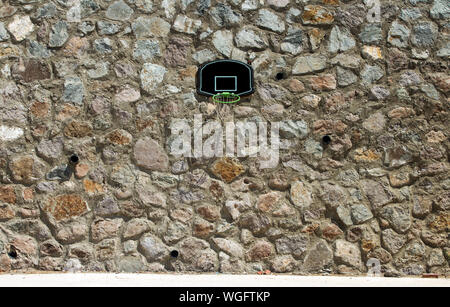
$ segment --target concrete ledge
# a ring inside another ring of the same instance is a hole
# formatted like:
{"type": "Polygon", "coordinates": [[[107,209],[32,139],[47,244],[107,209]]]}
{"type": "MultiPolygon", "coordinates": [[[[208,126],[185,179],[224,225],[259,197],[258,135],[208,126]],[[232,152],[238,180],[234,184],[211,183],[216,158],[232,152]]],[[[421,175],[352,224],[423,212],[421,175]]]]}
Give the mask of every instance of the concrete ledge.
{"type": "Polygon", "coordinates": [[[239,287],[450,287],[450,278],[431,279],[425,278],[398,278],[364,277],[326,276],[303,276],[281,275],[245,275],[205,274],[200,275],[170,274],[106,274],[98,273],[28,274],[0,275],[0,287],[22,287],[26,286],[41,287],[93,287],[97,286],[118,287],[239,287]]]}

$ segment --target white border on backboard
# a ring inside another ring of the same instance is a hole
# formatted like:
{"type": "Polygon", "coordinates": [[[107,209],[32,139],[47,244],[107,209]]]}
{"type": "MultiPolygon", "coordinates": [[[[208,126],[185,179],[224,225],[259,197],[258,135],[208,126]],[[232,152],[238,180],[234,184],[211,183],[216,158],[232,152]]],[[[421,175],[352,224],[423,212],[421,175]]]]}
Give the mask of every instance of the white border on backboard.
{"type": "Polygon", "coordinates": [[[237,76],[215,76],[214,85],[214,87],[215,91],[232,92],[238,91],[237,90],[237,76]],[[217,80],[218,78],[225,79],[223,78],[234,79],[234,89],[218,89],[217,86],[217,80]]]}

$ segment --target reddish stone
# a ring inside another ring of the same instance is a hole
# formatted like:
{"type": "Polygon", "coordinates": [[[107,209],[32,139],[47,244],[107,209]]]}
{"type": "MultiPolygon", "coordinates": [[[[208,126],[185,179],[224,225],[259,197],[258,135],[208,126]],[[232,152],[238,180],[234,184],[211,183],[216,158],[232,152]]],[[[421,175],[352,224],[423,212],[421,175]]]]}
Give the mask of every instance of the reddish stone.
{"type": "Polygon", "coordinates": [[[1,205],[0,203],[0,221],[7,220],[11,219],[15,217],[15,213],[13,209],[12,209],[10,205],[1,205]]]}
{"type": "Polygon", "coordinates": [[[84,163],[80,163],[75,166],[75,175],[78,179],[82,178],[86,176],[90,169],[89,165],[88,165],[84,163]]]}
{"type": "Polygon", "coordinates": [[[334,76],[335,75],[328,74],[324,74],[326,75],[318,76],[314,76],[310,78],[310,84],[312,89],[318,91],[328,90],[332,90],[336,89],[336,80],[334,76]]]}
{"type": "Polygon", "coordinates": [[[68,119],[74,118],[78,115],[80,114],[80,109],[70,104],[64,104],[61,109],[56,116],[56,119],[60,121],[64,121],[68,119]]]}
{"type": "Polygon", "coordinates": [[[169,44],[165,51],[164,60],[165,65],[170,67],[185,66],[187,62],[187,58],[189,51],[192,46],[192,40],[180,37],[173,37],[169,40],[169,44]]]}
{"type": "Polygon", "coordinates": [[[79,196],[74,194],[66,194],[64,195],[60,195],[53,198],[49,199],[43,210],[51,215],[58,221],[66,219],[73,217],[79,216],[87,212],[89,209],[86,202],[79,196]]]}
{"type": "Polygon", "coordinates": [[[229,158],[221,158],[214,163],[211,169],[214,175],[221,179],[227,183],[230,183],[236,178],[245,172],[245,167],[237,161],[233,159],[229,158]]]}
{"type": "Polygon", "coordinates": [[[348,126],[341,121],[339,120],[333,121],[335,120],[319,120],[314,122],[313,126],[314,132],[314,134],[324,135],[331,134],[343,134],[345,131],[347,127],[348,126]]]}
{"type": "Polygon", "coordinates": [[[199,214],[205,219],[209,221],[215,221],[219,219],[220,219],[220,210],[218,207],[208,206],[201,206],[197,208],[197,213],[199,214]]]}
{"type": "Polygon", "coordinates": [[[302,15],[302,19],[304,24],[310,24],[314,25],[325,24],[332,24],[334,20],[334,17],[331,12],[330,12],[325,8],[321,6],[315,5],[309,5],[305,6],[304,11],[302,15]]]}
{"type": "Polygon", "coordinates": [[[94,194],[103,193],[104,191],[104,189],[102,185],[91,180],[87,179],[85,179],[84,181],[83,179],[83,184],[85,191],[89,194],[94,194]]]}
{"type": "Polygon", "coordinates": [[[22,194],[24,201],[29,202],[33,201],[34,197],[34,190],[31,188],[24,188],[22,192],[22,194]]]}
{"type": "Polygon", "coordinates": [[[119,129],[120,130],[115,130],[108,134],[106,137],[108,140],[110,142],[117,145],[127,145],[131,144],[132,140],[132,136],[127,131],[119,129]]]}
{"type": "Polygon", "coordinates": [[[27,59],[21,60],[11,68],[12,75],[17,78],[21,79],[27,83],[39,80],[51,79],[51,75],[50,70],[48,64],[42,61],[35,59],[27,59]]]}
{"type": "Polygon", "coordinates": [[[274,253],[272,244],[268,242],[260,240],[256,242],[252,248],[247,252],[246,256],[248,261],[258,261],[263,260],[269,257],[274,253]]]}
{"type": "Polygon", "coordinates": [[[48,114],[50,109],[50,105],[48,104],[49,103],[36,101],[31,105],[30,110],[33,115],[38,118],[42,118],[47,117],[48,114]]]}
{"type": "Polygon", "coordinates": [[[67,43],[66,46],[63,51],[66,56],[72,56],[78,58],[82,56],[89,48],[89,42],[87,38],[82,38],[75,36],[76,37],[72,37],[67,43]]]}
{"type": "Polygon", "coordinates": [[[201,238],[205,238],[209,237],[212,233],[214,229],[214,225],[206,221],[202,220],[198,219],[200,220],[196,220],[193,225],[193,234],[198,237],[201,238]]]}
{"type": "Polygon", "coordinates": [[[333,241],[335,240],[343,234],[343,232],[337,225],[333,223],[329,223],[323,227],[321,231],[322,233],[322,237],[329,241],[333,241]]]}
{"type": "Polygon", "coordinates": [[[75,121],[73,121],[67,125],[64,129],[64,135],[68,137],[81,138],[92,135],[92,129],[88,123],[86,123],[75,121]]]}
{"type": "Polygon", "coordinates": [[[0,201],[5,202],[11,204],[15,204],[16,202],[16,196],[14,186],[0,186],[0,201]]]}

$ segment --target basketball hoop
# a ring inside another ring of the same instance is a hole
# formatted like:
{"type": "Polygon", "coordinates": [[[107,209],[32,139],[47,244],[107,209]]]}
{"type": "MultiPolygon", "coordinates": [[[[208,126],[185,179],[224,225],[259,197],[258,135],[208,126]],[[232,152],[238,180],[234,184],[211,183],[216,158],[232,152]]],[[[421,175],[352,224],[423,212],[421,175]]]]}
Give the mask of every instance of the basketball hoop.
{"type": "Polygon", "coordinates": [[[216,95],[212,96],[212,100],[217,103],[227,104],[231,104],[239,102],[240,100],[241,99],[239,95],[233,93],[225,92],[221,92],[223,93],[214,94],[216,95]]]}

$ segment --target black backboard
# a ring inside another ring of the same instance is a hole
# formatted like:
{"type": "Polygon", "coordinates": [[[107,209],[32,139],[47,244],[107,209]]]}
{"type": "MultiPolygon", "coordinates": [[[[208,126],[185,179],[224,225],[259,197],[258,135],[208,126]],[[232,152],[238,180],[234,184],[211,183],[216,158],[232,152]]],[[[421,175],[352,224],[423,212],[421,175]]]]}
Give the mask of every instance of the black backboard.
{"type": "Polygon", "coordinates": [[[218,60],[206,63],[200,66],[197,73],[196,82],[198,94],[206,96],[212,96],[219,93],[228,92],[242,96],[251,95],[254,91],[254,83],[253,70],[251,66],[242,62],[234,60],[218,60]]]}

